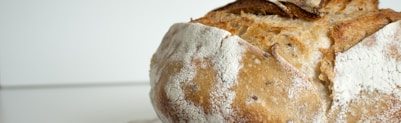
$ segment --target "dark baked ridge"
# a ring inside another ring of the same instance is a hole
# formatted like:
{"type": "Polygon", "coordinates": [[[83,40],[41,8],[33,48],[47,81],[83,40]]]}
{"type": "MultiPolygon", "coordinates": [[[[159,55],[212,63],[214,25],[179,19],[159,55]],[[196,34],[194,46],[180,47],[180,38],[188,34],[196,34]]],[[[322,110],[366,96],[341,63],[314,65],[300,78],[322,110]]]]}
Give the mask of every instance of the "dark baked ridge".
{"type": "Polygon", "coordinates": [[[229,13],[232,13],[239,14],[242,12],[246,13],[250,13],[258,15],[280,15],[285,17],[294,18],[299,18],[309,20],[314,20],[319,18],[320,17],[319,12],[313,13],[309,12],[294,4],[289,2],[285,2],[281,3],[287,8],[288,8],[288,13],[286,12],[275,4],[266,0],[238,0],[235,2],[231,3],[227,5],[214,10],[212,11],[225,11],[229,13]]]}

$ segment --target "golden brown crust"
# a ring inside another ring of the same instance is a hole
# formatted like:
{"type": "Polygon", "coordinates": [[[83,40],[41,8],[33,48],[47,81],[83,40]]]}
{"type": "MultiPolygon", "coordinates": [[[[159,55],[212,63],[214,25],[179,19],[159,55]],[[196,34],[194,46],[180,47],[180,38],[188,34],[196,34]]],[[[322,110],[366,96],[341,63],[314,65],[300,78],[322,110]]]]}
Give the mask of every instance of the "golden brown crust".
{"type": "Polygon", "coordinates": [[[367,14],[364,16],[351,20],[340,22],[334,26],[330,28],[330,36],[334,42],[334,44],[333,48],[334,52],[339,52],[344,51],[348,49],[353,46],[364,38],[372,34],[381,28],[390,23],[401,19],[401,14],[392,10],[388,9],[384,9],[384,10],[375,11],[367,14]]]}
{"type": "Polygon", "coordinates": [[[336,53],[346,51],[351,47],[358,43],[364,38],[372,34],[386,25],[390,23],[401,19],[401,14],[392,10],[388,9],[383,10],[375,11],[369,13],[364,16],[351,20],[340,22],[330,28],[329,36],[334,43],[330,48],[323,51],[325,55],[324,59],[322,61],[321,71],[323,71],[321,77],[326,78],[331,81],[335,76],[333,72],[334,64],[334,57],[336,53]]]}
{"type": "Polygon", "coordinates": [[[296,69],[290,68],[291,66],[285,65],[285,61],[280,61],[281,57],[278,52],[278,44],[274,45],[272,57],[267,57],[263,56],[260,50],[250,50],[244,54],[242,62],[245,66],[241,70],[238,76],[240,76],[238,85],[233,88],[237,94],[233,104],[238,114],[235,121],[254,122],[301,122],[312,121],[316,118],[321,107],[322,107],[318,92],[312,86],[296,69]],[[301,81],[292,81],[295,79],[299,79],[301,81]],[[288,92],[295,91],[292,93],[288,92]]]}

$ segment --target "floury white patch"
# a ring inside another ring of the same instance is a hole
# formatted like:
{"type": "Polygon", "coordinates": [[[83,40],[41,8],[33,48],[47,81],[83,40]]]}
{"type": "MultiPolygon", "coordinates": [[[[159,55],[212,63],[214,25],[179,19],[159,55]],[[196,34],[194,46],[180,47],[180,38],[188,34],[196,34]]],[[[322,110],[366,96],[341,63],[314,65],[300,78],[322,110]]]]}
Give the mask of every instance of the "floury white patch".
{"type": "MultiPolygon", "coordinates": [[[[394,94],[400,101],[401,97],[401,79],[401,71],[397,69],[401,66],[401,21],[397,21],[386,26],[374,34],[366,38],[361,42],[348,50],[342,53],[337,54],[335,64],[334,70],[336,74],[333,84],[333,94],[335,102],[333,106],[340,106],[346,109],[348,104],[353,101],[360,101],[358,97],[361,92],[372,92],[376,91],[380,93],[389,95],[394,94]]],[[[340,116],[340,119],[345,119],[345,112],[343,117],[340,116]]]]}
{"type": "MultiPolygon", "coordinates": [[[[179,23],[172,26],[165,36],[160,46],[154,55],[155,61],[162,61],[166,63],[173,62],[182,62],[182,67],[177,74],[171,77],[164,88],[165,92],[171,103],[177,105],[176,110],[183,113],[183,119],[187,119],[192,122],[202,122],[225,121],[224,116],[229,116],[233,113],[231,105],[235,96],[235,92],[228,89],[237,84],[237,75],[241,67],[240,61],[245,48],[239,44],[247,42],[236,36],[231,35],[231,33],[224,30],[195,23],[179,23]],[[210,102],[214,107],[209,115],[205,113],[202,108],[185,99],[185,95],[183,87],[182,88],[183,83],[190,83],[195,77],[197,72],[197,68],[192,61],[197,60],[201,62],[207,62],[202,59],[209,59],[213,64],[212,68],[217,72],[217,79],[210,94],[210,102]]],[[[152,88],[159,82],[161,76],[158,69],[164,69],[164,66],[158,66],[158,64],[153,64],[150,72],[152,88]]],[[[160,117],[164,118],[163,121],[171,121],[168,117],[163,115],[160,111],[156,111],[160,117]]],[[[151,96],[154,101],[155,95],[152,89],[151,96]]]]}

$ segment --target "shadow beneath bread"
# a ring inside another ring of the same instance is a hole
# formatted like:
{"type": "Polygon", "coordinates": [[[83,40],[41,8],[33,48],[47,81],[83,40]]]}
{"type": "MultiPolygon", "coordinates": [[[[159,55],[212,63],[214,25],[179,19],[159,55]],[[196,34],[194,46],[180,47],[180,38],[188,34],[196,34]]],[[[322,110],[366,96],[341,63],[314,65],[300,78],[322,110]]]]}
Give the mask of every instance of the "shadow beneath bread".
{"type": "Polygon", "coordinates": [[[163,122],[159,120],[161,119],[155,118],[154,119],[150,119],[138,120],[129,121],[128,123],[161,123],[163,122]]]}

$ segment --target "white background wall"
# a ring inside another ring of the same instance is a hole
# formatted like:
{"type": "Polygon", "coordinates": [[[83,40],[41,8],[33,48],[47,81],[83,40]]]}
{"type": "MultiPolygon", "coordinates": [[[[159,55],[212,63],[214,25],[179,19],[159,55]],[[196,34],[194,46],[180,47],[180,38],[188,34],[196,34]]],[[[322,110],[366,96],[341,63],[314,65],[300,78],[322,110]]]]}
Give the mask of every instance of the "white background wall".
{"type": "MultiPolygon", "coordinates": [[[[123,82],[147,82],[149,65],[151,56],[158,46],[164,34],[173,23],[178,22],[186,22],[193,18],[198,18],[205,14],[210,10],[235,0],[160,0],[156,1],[152,0],[0,0],[0,85],[5,86],[28,85],[59,84],[96,83],[123,82]]],[[[400,1],[392,0],[382,0],[381,7],[394,9],[400,12],[401,8],[400,1]]]]}
{"type": "Polygon", "coordinates": [[[148,72],[151,56],[158,46],[164,34],[169,28],[169,26],[176,22],[185,22],[189,21],[191,17],[196,18],[200,17],[210,10],[216,7],[221,6],[232,0],[204,0],[200,1],[180,0],[67,0],[0,0],[0,82],[3,86],[12,85],[62,84],[71,83],[128,82],[146,82],[148,79],[148,72]]]}

